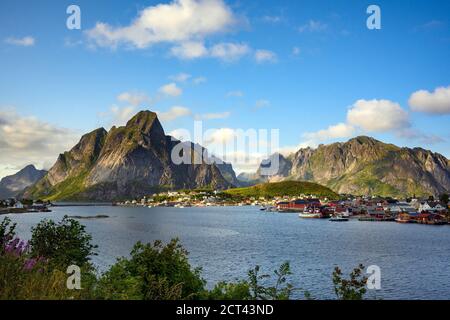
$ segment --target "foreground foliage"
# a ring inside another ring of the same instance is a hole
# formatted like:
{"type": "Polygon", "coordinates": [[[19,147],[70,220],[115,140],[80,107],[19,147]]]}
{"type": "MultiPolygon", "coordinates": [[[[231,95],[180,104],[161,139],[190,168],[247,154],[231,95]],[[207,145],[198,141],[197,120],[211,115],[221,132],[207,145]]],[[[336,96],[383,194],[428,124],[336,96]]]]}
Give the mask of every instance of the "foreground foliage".
{"type": "MultiPolygon", "coordinates": [[[[188,253],[181,245],[177,238],[164,245],[160,240],[150,244],[137,243],[132,250],[129,258],[122,257],[106,272],[99,276],[95,274],[90,259],[97,247],[91,244],[91,237],[80,223],[65,216],[60,222],[56,223],[51,220],[44,220],[32,229],[32,236],[29,243],[16,238],[16,225],[7,217],[0,224],[0,300],[27,299],[97,299],[120,300],[128,299],[137,300],[179,300],[198,299],[221,300],[291,300],[293,292],[302,290],[293,286],[288,280],[292,274],[289,262],[283,263],[272,276],[261,272],[261,267],[257,266],[249,271],[246,279],[233,282],[220,282],[211,290],[206,289],[206,282],[201,276],[201,268],[191,268],[188,259],[188,253]],[[67,288],[68,277],[67,266],[76,265],[81,268],[81,290],[71,290],[67,288]]],[[[365,278],[361,276],[364,268],[360,266],[351,273],[350,281],[343,279],[341,270],[337,267],[332,276],[336,294],[339,299],[362,299],[365,293],[365,278]]],[[[310,298],[309,292],[303,292],[306,298],[310,298]]]]}
{"type": "Polygon", "coordinates": [[[90,240],[89,236],[76,221],[65,218],[58,225],[45,220],[32,230],[32,238],[30,242],[23,241],[16,237],[15,231],[16,227],[9,218],[5,218],[0,225],[0,299],[33,299],[87,299],[92,297],[91,292],[94,283],[95,276],[92,272],[92,266],[88,263],[93,247],[83,242],[76,242],[80,239],[90,240]],[[67,262],[78,262],[83,274],[83,285],[86,290],[68,290],[66,284],[68,275],[66,274],[67,262]],[[78,259],[73,259],[74,255],[78,259]]]}
{"type": "Polygon", "coordinates": [[[152,300],[191,299],[199,298],[206,282],[200,276],[201,269],[192,269],[187,259],[188,252],[180,245],[178,240],[174,239],[168,244],[164,246],[161,241],[156,241],[152,244],[143,244],[139,242],[133,248],[130,259],[122,258],[105,273],[100,279],[97,291],[99,298],[112,299],[122,299],[126,298],[152,300]]]}
{"type": "Polygon", "coordinates": [[[343,278],[342,272],[340,268],[336,267],[333,273],[333,277],[334,289],[336,295],[338,299],[343,300],[362,300],[367,291],[366,286],[367,281],[367,277],[363,276],[364,272],[364,265],[360,265],[350,273],[350,278],[348,279],[343,278]]]}

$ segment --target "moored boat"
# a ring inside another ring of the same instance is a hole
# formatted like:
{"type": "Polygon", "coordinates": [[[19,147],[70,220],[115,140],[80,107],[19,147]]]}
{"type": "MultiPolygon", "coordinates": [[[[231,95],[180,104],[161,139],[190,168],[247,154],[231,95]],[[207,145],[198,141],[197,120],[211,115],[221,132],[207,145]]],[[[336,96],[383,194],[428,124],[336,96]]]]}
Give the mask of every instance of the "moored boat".
{"type": "Polygon", "coordinates": [[[412,216],[407,212],[400,212],[402,213],[398,214],[396,219],[394,220],[398,223],[412,223],[412,216]]]}
{"type": "Polygon", "coordinates": [[[409,219],[400,218],[396,218],[395,221],[395,222],[400,223],[410,223],[413,222],[409,219]]]}
{"type": "Polygon", "coordinates": [[[329,221],[334,222],[344,222],[349,221],[349,219],[345,217],[341,216],[335,216],[337,217],[333,217],[329,219],[329,221]]]}
{"type": "Polygon", "coordinates": [[[321,214],[320,213],[316,213],[302,212],[304,213],[299,213],[299,217],[302,218],[321,218],[321,214]]]}

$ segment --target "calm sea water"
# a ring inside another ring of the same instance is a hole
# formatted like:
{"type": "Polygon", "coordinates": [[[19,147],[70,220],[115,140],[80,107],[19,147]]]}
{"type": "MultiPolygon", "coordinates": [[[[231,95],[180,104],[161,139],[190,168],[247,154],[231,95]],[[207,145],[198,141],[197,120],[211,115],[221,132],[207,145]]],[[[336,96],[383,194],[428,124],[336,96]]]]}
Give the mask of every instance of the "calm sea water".
{"type": "Polygon", "coordinates": [[[136,241],[148,242],[159,239],[165,242],[177,236],[190,253],[189,258],[192,265],[201,266],[209,287],[219,281],[245,278],[248,269],[261,264],[263,271],[270,273],[286,260],[290,261],[294,275],[291,279],[295,286],[305,288],[317,299],[334,298],[331,276],[334,266],[339,266],[347,273],[361,262],[366,266],[377,265],[381,268],[382,290],[370,292],[369,297],[388,299],[450,299],[450,226],[432,226],[353,221],[338,223],[321,220],[300,219],[295,213],[266,213],[252,207],[167,208],[85,207],[53,207],[53,213],[26,214],[10,216],[18,223],[18,234],[25,239],[30,237],[30,228],[44,218],[60,219],[65,215],[76,215],[87,216],[103,214],[111,217],[106,219],[80,220],[92,235],[100,254],[92,259],[100,271],[105,270],[120,256],[127,256],[136,241]]]}

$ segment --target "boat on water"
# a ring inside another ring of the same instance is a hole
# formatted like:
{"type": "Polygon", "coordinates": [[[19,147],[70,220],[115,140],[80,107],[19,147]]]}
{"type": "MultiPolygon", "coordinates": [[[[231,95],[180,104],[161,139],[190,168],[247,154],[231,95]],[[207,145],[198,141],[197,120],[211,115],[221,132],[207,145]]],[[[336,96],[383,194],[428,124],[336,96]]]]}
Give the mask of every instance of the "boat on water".
{"type": "Polygon", "coordinates": [[[299,217],[302,218],[321,218],[321,214],[320,213],[316,213],[302,212],[304,213],[299,213],[299,217]]]}
{"type": "Polygon", "coordinates": [[[334,222],[345,222],[350,220],[346,217],[342,216],[335,216],[337,217],[333,217],[329,219],[329,221],[334,222]]]}
{"type": "Polygon", "coordinates": [[[278,211],[276,207],[272,206],[267,206],[269,207],[261,207],[260,209],[261,211],[272,212],[276,212],[278,211]]]}
{"type": "Polygon", "coordinates": [[[322,216],[322,214],[320,208],[315,208],[309,207],[311,208],[306,208],[303,212],[299,213],[299,217],[302,218],[321,218],[322,216]]]}
{"type": "Polygon", "coordinates": [[[341,217],[348,218],[352,215],[352,209],[348,208],[345,211],[340,214],[341,217]]]}
{"type": "Polygon", "coordinates": [[[398,214],[395,220],[398,223],[412,223],[412,215],[407,212],[400,212],[402,213],[398,214]]]}

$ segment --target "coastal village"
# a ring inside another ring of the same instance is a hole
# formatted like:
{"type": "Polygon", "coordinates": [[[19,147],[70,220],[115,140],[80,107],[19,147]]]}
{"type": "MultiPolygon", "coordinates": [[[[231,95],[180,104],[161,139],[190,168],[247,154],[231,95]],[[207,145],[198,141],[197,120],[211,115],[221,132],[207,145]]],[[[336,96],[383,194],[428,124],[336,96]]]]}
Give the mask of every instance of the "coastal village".
{"type": "MultiPolygon", "coordinates": [[[[225,191],[199,190],[186,190],[182,191],[170,191],[158,193],[138,199],[112,203],[113,206],[143,207],[151,208],[158,207],[172,207],[176,208],[234,206],[239,207],[252,206],[265,213],[297,213],[300,218],[325,219],[335,222],[344,222],[353,219],[363,221],[409,223],[415,223],[433,225],[439,225],[450,224],[450,203],[447,195],[443,195],[436,199],[434,197],[424,198],[413,197],[401,200],[392,198],[369,196],[363,196],[341,195],[339,200],[316,196],[311,194],[307,195],[290,196],[258,197],[253,196],[243,197],[230,194],[225,191]]],[[[18,200],[11,198],[4,200],[0,200],[0,214],[12,214],[46,212],[51,212],[52,203],[47,201],[18,200]]]]}
{"type": "Polygon", "coordinates": [[[5,214],[16,214],[25,213],[48,212],[52,211],[48,208],[52,205],[50,202],[37,200],[37,201],[28,200],[22,199],[24,200],[19,200],[15,198],[7,198],[9,199],[0,200],[0,215],[5,214]]]}
{"type": "Polygon", "coordinates": [[[320,199],[313,195],[300,195],[293,197],[274,197],[270,199],[263,197],[254,197],[240,198],[232,197],[224,191],[190,191],[186,192],[168,191],[139,199],[122,202],[114,204],[121,206],[138,206],[151,208],[156,207],[172,207],[177,208],[223,206],[251,206],[258,207],[261,212],[277,212],[281,213],[288,212],[298,213],[300,218],[328,219],[332,221],[347,221],[352,218],[362,221],[394,222],[403,223],[414,223],[434,225],[450,224],[450,203],[446,194],[439,199],[432,197],[425,199],[413,197],[408,199],[401,200],[383,197],[342,195],[340,200],[333,200],[325,198],[320,199]]]}

